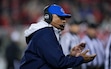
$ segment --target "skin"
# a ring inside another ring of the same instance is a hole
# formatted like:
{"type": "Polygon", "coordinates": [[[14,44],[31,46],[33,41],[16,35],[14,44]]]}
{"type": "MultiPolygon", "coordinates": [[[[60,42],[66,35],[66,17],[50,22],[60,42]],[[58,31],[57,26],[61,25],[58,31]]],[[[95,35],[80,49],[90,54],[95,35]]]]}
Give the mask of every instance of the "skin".
{"type": "Polygon", "coordinates": [[[97,36],[96,35],[97,30],[93,28],[88,28],[87,30],[87,34],[91,37],[93,38],[97,36]]]}
{"type": "Polygon", "coordinates": [[[52,25],[57,28],[63,30],[64,30],[64,27],[59,26],[61,25],[64,25],[65,27],[66,21],[66,17],[65,20],[59,19],[61,18],[54,14],[52,15],[53,17],[51,24],[52,25]]]}
{"type": "Polygon", "coordinates": [[[80,29],[80,25],[73,24],[75,25],[71,25],[69,29],[70,31],[75,33],[78,34],[80,29]]]}
{"type": "Polygon", "coordinates": [[[85,47],[85,43],[81,43],[71,49],[70,54],[72,56],[76,56],[77,58],[85,47]]]}

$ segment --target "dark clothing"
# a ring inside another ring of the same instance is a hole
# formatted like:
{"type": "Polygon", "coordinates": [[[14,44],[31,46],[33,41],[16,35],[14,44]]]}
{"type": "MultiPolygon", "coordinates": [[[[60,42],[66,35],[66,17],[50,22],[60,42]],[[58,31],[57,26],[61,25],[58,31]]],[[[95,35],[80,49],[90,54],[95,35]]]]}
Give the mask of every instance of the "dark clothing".
{"type": "Polygon", "coordinates": [[[6,56],[7,65],[7,69],[14,69],[14,60],[19,60],[20,53],[20,49],[19,48],[16,44],[12,42],[9,46],[7,46],[6,50],[5,54],[6,52],[5,56],[6,56]]]}
{"type": "Polygon", "coordinates": [[[61,46],[57,40],[56,36],[54,32],[53,27],[47,27],[40,29],[34,33],[34,34],[29,43],[24,55],[22,60],[21,63],[20,69],[66,69],[68,67],[74,67],[79,65],[83,63],[83,57],[79,56],[80,57],[65,56],[63,53],[61,46]]]}
{"type": "Polygon", "coordinates": [[[87,69],[104,69],[104,65],[100,66],[87,66],[87,69]]]}

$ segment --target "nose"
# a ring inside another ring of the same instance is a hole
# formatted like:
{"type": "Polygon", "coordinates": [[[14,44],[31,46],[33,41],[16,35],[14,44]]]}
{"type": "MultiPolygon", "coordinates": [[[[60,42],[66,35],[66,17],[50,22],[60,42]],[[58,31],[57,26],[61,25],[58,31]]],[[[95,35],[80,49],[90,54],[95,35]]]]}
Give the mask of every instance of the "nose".
{"type": "Polygon", "coordinates": [[[66,23],[66,20],[62,20],[63,23],[66,23]]]}

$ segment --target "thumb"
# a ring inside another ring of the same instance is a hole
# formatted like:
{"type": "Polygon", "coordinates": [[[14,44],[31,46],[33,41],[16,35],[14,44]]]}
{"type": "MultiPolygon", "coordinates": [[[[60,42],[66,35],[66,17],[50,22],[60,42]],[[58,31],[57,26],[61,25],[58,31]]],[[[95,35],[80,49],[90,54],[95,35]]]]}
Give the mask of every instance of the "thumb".
{"type": "Polygon", "coordinates": [[[86,50],[82,53],[85,54],[90,51],[88,50],[90,49],[86,50]]]}
{"type": "Polygon", "coordinates": [[[96,54],[94,54],[89,56],[92,58],[96,57],[96,54]]]}
{"type": "Polygon", "coordinates": [[[75,47],[74,47],[70,50],[75,50],[75,47]]]}

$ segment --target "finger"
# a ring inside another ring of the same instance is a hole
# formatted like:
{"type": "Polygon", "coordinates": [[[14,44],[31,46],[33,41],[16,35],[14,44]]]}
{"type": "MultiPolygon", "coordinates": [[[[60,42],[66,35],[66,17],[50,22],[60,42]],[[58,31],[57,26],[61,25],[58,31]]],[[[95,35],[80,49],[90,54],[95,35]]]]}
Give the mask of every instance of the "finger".
{"type": "Polygon", "coordinates": [[[85,47],[86,43],[81,43],[79,44],[81,47],[85,47]]]}
{"type": "Polygon", "coordinates": [[[81,43],[77,46],[82,50],[85,48],[85,43],[81,43]]]}
{"type": "Polygon", "coordinates": [[[95,60],[93,59],[95,58],[90,58],[88,62],[95,60]]]}
{"type": "Polygon", "coordinates": [[[94,60],[95,56],[96,58],[96,54],[92,55],[87,55],[87,60],[84,62],[86,63],[91,61],[94,60]]]}
{"type": "Polygon", "coordinates": [[[95,60],[93,59],[97,56],[95,55],[91,55],[90,57],[90,61],[95,60]]]}
{"type": "Polygon", "coordinates": [[[75,47],[74,47],[70,50],[75,50],[75,47]]]}
{"type": "Polygon", "coordinates": [[[81,43],[81,47],[85,47],[86,43],[81,43]]]}
{"type": "Polygon", "coordinates": [[[76,47],[76,49],[79,48],[82,50],[85,48],[85,43],[82,43],[78,44],[78,45],[73,47],[72,49],[73,51],[76,47]]]}
{"type": "Polygon", "coordinates": [[[96,57],[96,54],[92,54],[94,55],[89,55],[90,58],[92,58],[96,57]]]}
{"type": "Polygon", "coordinates": [[[90,49],[86,50],[82,53],[85,54],[90,51],[88,50],[90,49]]]}

